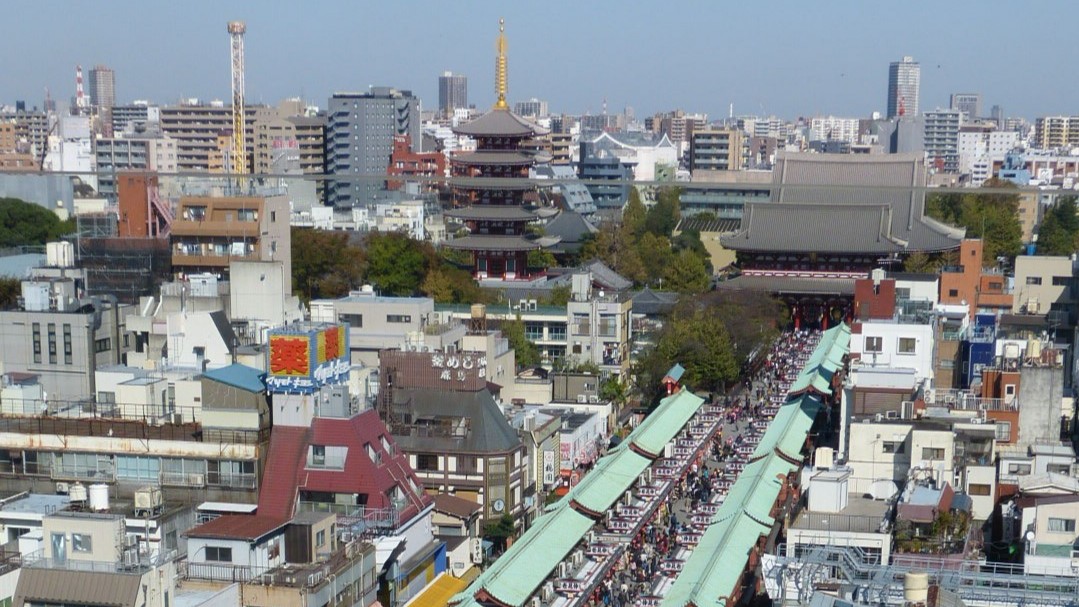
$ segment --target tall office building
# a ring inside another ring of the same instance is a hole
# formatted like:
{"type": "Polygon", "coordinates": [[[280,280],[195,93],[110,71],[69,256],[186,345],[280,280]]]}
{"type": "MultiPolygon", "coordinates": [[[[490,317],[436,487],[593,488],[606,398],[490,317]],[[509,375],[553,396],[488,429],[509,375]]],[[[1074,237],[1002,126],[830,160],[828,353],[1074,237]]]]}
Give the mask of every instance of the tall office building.
{"type": "Polygon", "coordinates": [[[978,93],[953,93],[950,98],[950,109],[959,110],[964,116],[966,120],[973,120],[982,116],[982,96],[978,93]]]}
{"type": "Polygon", "coordinates": [[[91,105],[99,113],[103,110],[111,109],[116,103],[115,78],[115,74],[113,70],[104,65],[98,65],[90,70],[89,77],[89,89],[91,105]]]}
{"type": "Polygon", "coordinates": [[[444,116],[449,117],[453,115],[455,108],[468,108],[467,93],[467,77],[447,71],[442,74],[439,78],[439,108],[444,116]]]}
{"type": "Polygon", "coordinates": [[[889,69],[887,111],[887,118],[893,118],[899,116],[918,116],[919,110],[920,66],[911,56],[904,56],[902,61],[890,63],[889,69]]]}
{"type": "Polygon", "coordinates": [[[325,136],[326,154],[325,161],[327,174],[349,178],[330,181],[326,189],[327,204],[345,208],[372,203],[385,185],[385,180],[378,177],[386,175],[394,145],[394,136],[408,135],[416,148],[421,140],[420,102],[411,92],[387,87],[371,87],[370,93],[336,93],[328,101],[328,120],[325,136]]]}

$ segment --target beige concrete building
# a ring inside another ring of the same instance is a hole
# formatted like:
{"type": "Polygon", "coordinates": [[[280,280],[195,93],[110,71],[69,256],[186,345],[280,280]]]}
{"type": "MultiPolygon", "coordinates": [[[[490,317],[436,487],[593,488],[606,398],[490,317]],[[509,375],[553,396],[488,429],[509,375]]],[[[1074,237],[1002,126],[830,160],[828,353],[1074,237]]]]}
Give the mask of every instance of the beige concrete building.
{"type": "Polygon", "coordinates": [[[1015,261],[1015,277],[1013,313],[1044,314],[1052,310],[1067,310],[1074,302],[1071,293],[1074,269],[1074,261],[1068,256],[1018,256],[1015,261]]]}

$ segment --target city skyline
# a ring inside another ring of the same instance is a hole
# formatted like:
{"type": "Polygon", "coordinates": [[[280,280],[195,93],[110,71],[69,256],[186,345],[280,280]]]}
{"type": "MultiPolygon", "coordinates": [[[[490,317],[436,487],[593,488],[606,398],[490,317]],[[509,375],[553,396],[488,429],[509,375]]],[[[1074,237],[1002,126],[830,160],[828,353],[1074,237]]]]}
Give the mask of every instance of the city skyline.
{"type": "Polygon", "coordinates": [[[41,106],[46,86],[61,103],[73,96],[75,65],[106,64],[116,72],[117,103],[143,99],[168,105],[182,98],[229,99],[227,20],[247,21],[247,94],[249,103],[272,103],[296,95],[323,108],[333,92],[366,92],[370,85],[412,90],[430,111],[438,108],[438,77],[447,70],[468,77],[470,102],[483,110],[495,101],[491,40],[500,17],[506,18],[509,41],[510,103],[535,97],[549,101],[552,112],[583,113],[618,112],[631,105],[639,117],[677,108],[722,118],[733,102],[735,115],[775,115],[787,118],[818,115],[867,116],[874,111],[886,112],[886,65],[907,54],[922,64],[921,109],[946,108],[954,91],[980,91],[987,107],[1000,104],[1010,116],[1072,114],[1077,85],[1057,70],[1058,62],[1031,60],[1035,57],[1067,57],[1065,20],[1046,20],[1044,34],[1022,46],[992,43],[986,32],[998,31],[1006,39],[1013,18],[981,2],[935,6],[932,20],[915,10],[885,18],[865,14],[854,1],[828,5],[828,11],[777,0],[764,7],[663,5],[664,11],[634,12],[611,5],[574,5],[572,14],[546,4],[543,12],[526,5],[481,2],[467,12],[449,4],[420,2],[353,6],[339,1],[302,5],[288,3],[201,2],[148,7],[125,0],[72,10],[50,10],[66,3],[15,6],[9,13],[19,24],[0,43],[8,56],[31,55],[0,73],[0,104],[26,100],[29,106],[41,106]],[[652,32],[638,29],[646,21],[652,32]]]}

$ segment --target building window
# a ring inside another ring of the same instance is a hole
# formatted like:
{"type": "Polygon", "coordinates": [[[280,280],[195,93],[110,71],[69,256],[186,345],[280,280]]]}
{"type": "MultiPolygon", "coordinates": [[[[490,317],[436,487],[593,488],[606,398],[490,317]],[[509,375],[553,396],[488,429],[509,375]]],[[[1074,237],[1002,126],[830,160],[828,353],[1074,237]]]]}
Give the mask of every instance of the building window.
{"type": "Polygon", "coordinates": [[[32,330],[33,354],[33,362],[39,364],[41,363],[42,356],[41,337],[41,329],[39,323],[32,323],[32,330]]]}
{"type": "Polygon", "coordinates": [[[111,350],[111,339],[106,338],[95,340],[95,352],[98,353],[106,352],[111,350]]]}
{"type": "Polygon", "coordinates": [[[927,460],[944,460],[945,451],[944,448],[926,447],[922,447],[922,459],[927,460]]]}
{"type": "Polygon", "coordinates": [[[906,287],[896,287],[896,298],[902,300],[910,300],[911,289],[906,287]]]}
{"type": "Polygon", "coordinates": [[[232,563],[232,551],[231,547],[207,546],[205,548],[205,560],[209,562],[217,562],[232,563]]]}
{"type": "Polygon", "coordinates": [[[1019,475],[1029,475],[1032,470],[1031,464],[1019,463],[1009,463],[1007,469],[1008,474],[1019,475]]]}
{"type": "Polygon", "coordinates": [[[48,340],[49,364],[57,364],[57,350],[56,329],[55,324],[50,323],[47,325],[48,329],[48,340]]]}
{"type": "Polygon", "coordinates": [[[321,467],[325,466],[326,460],[326,450],[325,446],[319,445],[311,445],[311,465],[314,466],[321,467]]]}
{"type": "Polygon", "coordinates": [[[1066,519],[1064,518],[1048,517],[1048,532],[1065,533],[1075,533],[1075,519],[1066,519]]]}
{"type": "Polygon", "coordinates": [[[999,441],[1009,442],[1011,439],[1011,423],[1004,421],[997,421],[995,425],[995,439],[999,441]]]}
{"type": "Polygon", "coordinates": [[[435,471],[439,470],[439,456],[435,454],[417,454],[417,465],[415,469],[425,471],[435,471]]]}
{"type": "Polygon", "coordinates": [[[339,321],[346,323],[352,328],[363,328],[363,318],[362,314],[339,314],[339,321]]]}
{"type": "Polygon", "coordinates": [[[989,484],[973,484],[973,483],[968,486],[968,494],[972,496],[987,496],[991,495],[991,488],[989,484]]]}
{"type": "Polygon", "coordinates": [[[905,441],[885,441],[882,443],[883,449],[883,453],[888,454],[901,454],[905,453],[905,441]]]}
{"type": "Polygon", "coordinates": [[[316,532],[316,547],[322,547],[326,545],[326,530],[320,530],[316,532]]]}
{"type": "Polygon", "coordinates": [[[1069,286],[1071,278],[1067,276],[1054,276],[1052,279],[1052,284],[1055,286],[1069,286]]]}
{"type": "Polygon", "coordinates": [[[874,352],[879,353],[883,351],[883,339],[879,336],[867,336],[865,339],[865,346],[864,350],[867,352],[874,352]]]}
{"type": "Polygon", "coordinates": [[[70,324],[63,324],[64,363],[70,366],[73,362],[72,339],[72,330],[70,324]]]}
{"type": "Polygon", "coordinates": [[[407,315],[391,314],[392,315],[387,315],[386,319],[387,323],[411,323],[411,315],[407,315]]]}
{"type": "Polygon", "coordinates": [[[88,553],[92,552],[92,537],[88,534],[72,533],[71,540],[72,551],[78,553],[88,553]]]}
{"type": "Polygon", "coordinates": [[[917,341],[916,338],[904,337],[900,337],[898,340],[898,354],[910,354],[912,355],[916,353],[916,345],[917,341]]]}
{"type": "Polygon", "coordinates": [[[1048,464],[1046,468],[1047,472],[1052,473],[1067,475],[1070,473],[1070,465],[1065,463],[1063,464],[1048,464]]]}
{"type": "Polygon", "coordinates": [[[130,456],[118,455],[116,458],[116,476],[118,480],[147,481],[158,482],[160,478],[160,459],[155,457],[135,456],[130,456]]]}
{"type": "Polygon", "coordinates": [[[1027,276],[1024,282],[1028,285],[1042,285],[1042,278],[1038,276],[1027,276]]]}

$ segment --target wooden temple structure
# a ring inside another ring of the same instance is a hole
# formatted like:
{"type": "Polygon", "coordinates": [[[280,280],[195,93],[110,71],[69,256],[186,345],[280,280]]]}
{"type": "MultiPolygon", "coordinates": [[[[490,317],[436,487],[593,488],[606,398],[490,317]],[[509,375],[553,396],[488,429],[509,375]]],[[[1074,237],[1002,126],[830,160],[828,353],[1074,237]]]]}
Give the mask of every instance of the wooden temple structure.
{"type": "Polygon", "coordinates": [[[868,277],[875,268],[896,269],[914,252],[935,253],[958,249],[965,231],[939,222],[925,215],[926,165],[922,154],[857,155],[835,154],[779,153],[774,170],[770,201],[747,203],[739,230],[720,239],[723,247],[735,251],[741,275],[720,285],[724,289],[745,289],[772,293],[789,305],[794,327],[828,328],[852,317],[855,279],[868,277]]]}

